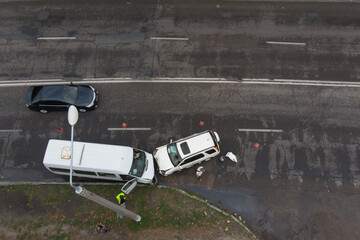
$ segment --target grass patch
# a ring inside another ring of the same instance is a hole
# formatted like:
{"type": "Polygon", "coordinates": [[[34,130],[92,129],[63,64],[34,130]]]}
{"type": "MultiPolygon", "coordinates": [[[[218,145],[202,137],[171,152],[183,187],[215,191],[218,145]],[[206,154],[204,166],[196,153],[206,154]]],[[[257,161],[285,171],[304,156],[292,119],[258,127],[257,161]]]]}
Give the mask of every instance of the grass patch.
{"type": "MultiPolygon", "coordinates": [[[[154,186],[140,186],[134,189],[127,197],[126,208],[142,217],[141,222],[136,222],[128,218],[120,219],[116,217],[116,213],[87,199],[75,194],[73,189],[67,185],[20,185],[20,186],[0,187],[0,198],[4,196],[10,199],[18,194],[27,197],[22,204],[27,204],[24,206],[24,217],[18,218],[21,220],[8,221],[8,226],[15,230],[18,234],[18,239],[41,239],[45,236],[46,239],[70,239],[70,236],[63,228],[70,225],[72,229],[90,229],[95,228],[96,224],[100,221],[107,227],[111,229],[127,229],[131,232],[136,233],[147,229],[166,228],[181,230],[190,227],[204,227],[225,222],[230,218],[222,214],[209,207],[204,203],[188,197],[172,189],[162,188],[154,186]],[[43,211],[40,215],[35,217],[28,213],[26,209],[30,209],[34,212],[43,211]],[[57,226],[55,230],[50,231],[44,230],[53,226],[57,226]],[[42,234],[36,234],[42,231],[42,234]]],[[[117,204],[116,196],[121,190],[121,185],[89,185],[84,188],[117,204]]]]}

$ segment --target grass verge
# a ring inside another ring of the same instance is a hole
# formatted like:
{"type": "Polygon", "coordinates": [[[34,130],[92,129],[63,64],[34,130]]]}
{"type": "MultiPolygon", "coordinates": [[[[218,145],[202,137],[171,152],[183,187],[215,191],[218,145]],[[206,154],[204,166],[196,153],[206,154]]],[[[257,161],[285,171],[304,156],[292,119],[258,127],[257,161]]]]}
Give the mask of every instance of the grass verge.
{"type": "MultiPolygon", "coordinates": [[[[0,221],[15,234],[16,239],[73,239],[73,230],[87,237],[94,233],[94,228],[99,221],[112,230],[111,234],[119,233],[123,236],[141,236],[141,232],[148,231],[166,230],[177,234],[176,237],[186,237],[186,231],[194,233],[194,229],[210,229],[228,237],[241,234],[247,237],[248,233],[237,224],[229,217],[211,208],[206,204],[186,196],[172,189],[149,186],[137,187],[128,195],[126,205],[129,210],[139,214],[142,218],[139,223],[127,218],[122,219],[116,218],[116,213],[75,194],[71,187],[62,185],[18,185],[14,186],[0,187],[0,207],[2,214],[0,221]]],[[[86,189],[116,203],[116,196],[121,190],[121,185],[87,185],[86,189]]],[[[161,235],[154,238],[145,237],[149,239],[161,239],[161,235]]]]}

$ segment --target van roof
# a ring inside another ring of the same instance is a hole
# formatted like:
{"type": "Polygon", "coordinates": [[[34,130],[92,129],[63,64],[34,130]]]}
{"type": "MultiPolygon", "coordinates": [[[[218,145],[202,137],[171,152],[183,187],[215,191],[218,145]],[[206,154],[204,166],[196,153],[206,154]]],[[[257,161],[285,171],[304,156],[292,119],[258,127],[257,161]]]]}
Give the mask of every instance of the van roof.
{"type": "Polygon", "coordinates": [[[183,158],[187,156],[204,150],[215,146],[214,141],[209,131],[207,131],[202,133],[196,134],[178,142],[176,144],[180,154],[181,158],[183,158]],[[190,151],[185,151],[187,150],[183,148],[187,145],[190,151]],[[185,143],[182,148],[182,146],[183,143],[185,143]]]}
{"type": "MultiPolygon", "coordinates": [[[[74,141],[73,165],[74,169],[81,167],[90,171],[119,173],[128,174],[130,170],[133,160],[133,148],[125,146],[80,142],[74,141]]],[[[70,165],[70,158],[66,159],[62,158],[63,150],[64,147],[71,148],[71,142],[69,141],[51,139],[48,143],[43,162],[44,166],[53,166],[62,167],[60,166],[69,167],[70,165]]]]}

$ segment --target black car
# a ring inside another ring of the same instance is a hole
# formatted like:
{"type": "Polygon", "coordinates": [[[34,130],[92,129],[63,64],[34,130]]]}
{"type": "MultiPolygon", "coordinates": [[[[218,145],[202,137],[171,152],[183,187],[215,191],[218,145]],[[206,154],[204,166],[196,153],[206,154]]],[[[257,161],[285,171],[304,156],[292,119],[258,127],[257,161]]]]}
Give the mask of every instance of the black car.
{"type": "Polygon", "coordinates": [[[29,109],[46,113],[52,111],[67,110],[71,104],[72,105],[76,106],[80,112],[85,112],[96,108],[98,101],[98,93],[93,87],[84,85],[49,85],[45,86],[39,86],[29,87],[26,98],[26,105],[29,109]]]}

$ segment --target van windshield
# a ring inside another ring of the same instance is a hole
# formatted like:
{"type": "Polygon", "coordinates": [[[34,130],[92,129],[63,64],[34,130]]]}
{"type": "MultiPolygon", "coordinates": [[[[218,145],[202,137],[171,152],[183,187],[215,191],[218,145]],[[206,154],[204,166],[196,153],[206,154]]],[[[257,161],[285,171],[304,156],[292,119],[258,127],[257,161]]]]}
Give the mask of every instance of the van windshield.
{"type": "Polygon", "coordinates": [[[143,174],[144,170],[146,166],[146,158],[145,153],[139,150],[134,149],[133,154],[133,161],[129,174],[134,176],[141,177],[143,174]]]}
{"type": "Polygon", "coordinates": [[[177,166],[181,161],[182,160],[179,154],[175,143],[171,144],[169,144],[167,148],[168,154],[171,161],[174,166],[177,166]]]}

